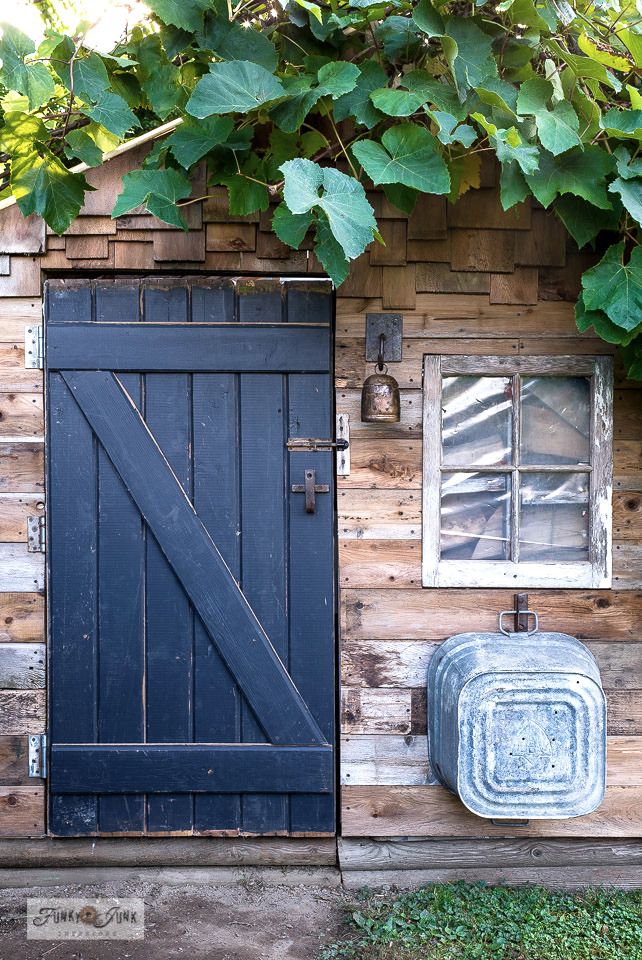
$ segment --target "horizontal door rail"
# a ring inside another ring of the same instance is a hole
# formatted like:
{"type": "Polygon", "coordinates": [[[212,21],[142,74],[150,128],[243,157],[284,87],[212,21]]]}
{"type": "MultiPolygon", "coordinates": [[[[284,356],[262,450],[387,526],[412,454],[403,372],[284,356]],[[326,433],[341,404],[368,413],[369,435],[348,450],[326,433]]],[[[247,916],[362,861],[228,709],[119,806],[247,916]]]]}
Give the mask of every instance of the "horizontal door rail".
{"type": "Polygon", "coordinates": [[[324,373],[330,370],[330,340],[327,326],[283,324],[212,324],[59,322],[48,324],[46,334],[47,367],[51,370],[106,370],[118,372],[263,373],[324,373]]]}
{"type": "Polygon", "coordinates": [[[331,746],[278,746],[255,744],[180,744],[102,745],[53,745],[51,752],[51,770],[50,791],[55,794],[205,792],[228,793],[331,793],[333,788],[333,759],[331,746]]]}

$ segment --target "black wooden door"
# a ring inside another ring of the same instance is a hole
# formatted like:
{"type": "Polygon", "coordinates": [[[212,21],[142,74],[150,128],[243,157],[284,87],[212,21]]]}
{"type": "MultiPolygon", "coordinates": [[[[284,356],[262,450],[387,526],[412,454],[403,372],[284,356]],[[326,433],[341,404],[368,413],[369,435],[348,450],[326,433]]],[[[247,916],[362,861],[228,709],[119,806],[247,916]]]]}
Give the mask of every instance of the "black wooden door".
{"type": "Polygon", "coordinates": [[[334,829],[334,592],[333,453],[288,450],[288,437],[332,437],[331,363],[332,289],[322,281],[152,279],[141,281],[51,281],[47,286],[48,477],[50,832],[56,835],[135,833],[332,833],[334,829]],[[291,491],[311,468],[326,492],[316,492],[315,512],[307,512],[304,494],[291,491]]]}

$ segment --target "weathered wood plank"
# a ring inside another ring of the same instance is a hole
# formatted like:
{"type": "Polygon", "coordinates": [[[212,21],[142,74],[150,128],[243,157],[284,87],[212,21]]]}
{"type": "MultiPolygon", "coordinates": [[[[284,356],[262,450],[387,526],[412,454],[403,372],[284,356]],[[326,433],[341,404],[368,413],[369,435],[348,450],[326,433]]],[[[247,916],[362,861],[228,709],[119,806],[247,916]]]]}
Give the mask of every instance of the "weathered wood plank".
{"type": "Polygon", "coordinates": [[[642,785],[642,737],[634,736],[609,736],[607,743],[608,753],[607,780],[609,784],[622,786],[635,785],[642,785]]]}
{"type": "MultiPolygon", "coordinates": [[[[490,304],[488,295],[464,294],[418,294],[416,309],[404,311],[404,338],[410,338],[485,339],[516,338],[549,339],[556,337],[579,341],[596,339],[579,333],[574,320],[573,304],[564,302],[541,302],[531,305],[514,305],[490,304]]],[[[363,335],[366,312],[382,312],[382,302],[375,297],[358,299],[344,298],[340,295],[337,300],[337,334],[342,337],[358,337],[363,335]]],[[[608,352],[608,345],[604,344],[603,352],[608,352]]]]}
{"type": "Polygon", "coordinates": [[[642,590],[642,544],[629,542],[613,542],[613,588],[620,590],[642,590]]]}
{"type": "Polygon", "coordinates": [[[616,490],[613,495],[613,536],[616,541],[642,541],[642,497],[638,491],[622,491],[616,490]]]}
{"type": "Polygon", "coordinates": [[[41,493],[27,494],[29,493],[11,494],[2,493],[0,497],[0,542],[25,542],[27,538],[27,520],[28,516],[44,515],[44,499],[41,493]]]}
{"type": "Polygon", "coordinates": [[[0,298],[0,343],[20,344],[24,342],[24,327],[29,324],[41,322],[42,314],[42,302],[40,297],[17,297],[13,298],[0,298]]]}
{"type": "Polygon", "coordinates": [[[367,488],[420,489],[422,484],[421,466],[422,458],[422,446],[419,440],[391,439],[373,439],[357,436],[351,443],[351,475],[338,478],[338,486],[344,489],[348,487],[367,488]]]}
{"type": "Polygon", "coordinates": [[[314,866],[334,866],[336,862],[336,840],[319,838],[268,837],[264,838],[218,837],[202,838],[191,836],[187,838],[167,837],[156,843],[147,838],[44,838],[40,840],[5,840],[0,843],[0,868],[59,868],[63,863],[65,868],[82,867],[173,867],[314,866]]]}
{"type": "Polygon", "coordinates": [[[614,395],[614,437],[618,440],[639,440],[642,436],[642,390],[634,389],[630,390],[615,390],[614,395]]]}
{"type": "Polygon", "coordinates": [[[0,492],[30,492],[44,489],[44,449],[42,443],[16,442],[0,442],[0,460],[2,467],[0,474],[0,492]]]}
{"type": "Polygon", "coordinates": [[[612,841],[600,839],[531,839],[525,838],[476,840],[451,838],[445,839],[438,838],[432,839],[404,838],[385,840],[371,838],[353,839],[340,837],[338,841],[339,863],[343,871],[417,870],[422,869],[472,867],[496,868],[533,867],[642,867],[642,844],[635,840],[612,841]]]}
{"type": "MultiPolygon", "coordinates": [[[[473,630],[496,630],[498,611],[511,608],[513,596],[509,590],[483,590],[467,591],[442,589],[438,590],[345,590],[343,594],[343,639],[444,639],[452,634],[473,630]]],[[[530,591],[531,602],[540,614],[540,629],[557,629],[582,639],[639,641],[642,612],[642,592],[583,591],[566,590],[562,591],[530,591]]]]}
{"type": "MultiPolygon", "coordinates": [[[[43,408],[43,398],[42,393],[16,393],[2,391],[0,395],[0,437],[41,437],[44,431],[43,408]]],[[[0,385],[3,379],[0,374],[0,385]]]]}
{"type": "MultiPolygon", "coordinates": [[[[418,687],[425,684],[429,661],[439,645],[436,641],[414,640],[352,640],[344,645],[341,658],[343,682],[349,686],[372,687],[418,687]]],[[[600,669],[603,686],[610,691],[640,691],[642,687],[642,643],[636,642],[626,643],[620,642],[588,641],[586,645],[596,658],[600,669]]]]}
{"type": "Polygon", "coordinates": [[[340,489],[337,493],[338,527],[339,539],[356,539],[397,540],[421,538],[421,497],[418,491],[374,490],[346,490],[340,489]]]}
{"type": "Polygon", "coordinates": [[[350,688],[344,686],[342,690],[341,709],[341,724],[343,733],[400,733],[405,735],[412,733],[412,705],[413,691],[409,689],[375,688],[366,689],[350,688]]]}
{"type": "Polygon", "coordinates": [[[424,785],[438,782],[430,768],[428,757],[427,737],[423,736],[384,734],[348,734],[341,737],[341,784],[346,785],[424,785]]]}
{"type": "Polygon", "coordinates": [[[41,217],[34,215],[25,217],[17,205],[13,205],[2,210],[0,218],[0,254],[39,254],[45,249],[45,222],[41,217]]]}
{"type": "MultiPolygon", "coordinates": [[[[422,735],[376,734],[350,734],[341,736],[341,784],[356,786],[404,785],[408,786],[429,784],[438,782],[429,765],[427,738],[422,735]]],[[[642,736],[608,736],[608,752],[607,781],[609,785],[625,786],[642,785],[642,736]]]]}
{"type": "MultiPolygon", "coordinates": [[[[426,734],[427,718],[425,675],[421,679],[421,685],[413,688],[403,687],[342,687],[342,732],[347,733],[398,733],[420,735],[426,734]]],[[[642,692],[638,690],[626,690],[618,691],[606,689],[608,728],[609,735],[630,736],[642,735],[642,692]]]]}
{"type": "Polygon", "coordinates": [[[37,553],[28,553],[26,542],[18,544],[12,543],[0,543],[0,591],[25,592],[40,591],[44,589],[44,555],[37,553]]]}
{"type": "Polygon", "coordinates": [[[45,709],[45,693],[32,691],[0,691],[0,734],[32,734],[44,732],[46,720],[45,709]]]}
{"type": "Polygon", "coordinates": [[[421,885],[451,883],[462,881],[492,885],[505,885],[516,886],[536,884],[554,890],[577,891],[598,887],[638,890],[642,888],[642,875],[639,867],[574,867],[567,870],[563,867],[545,868],[534,867],[524,868],[457,868],[369,871],[347,870],[342,873],[342,883],[348,889],[360,889],[366,886],[372,889],[393,887],[399,889],[415,889],[421,885]]]}
{"type": "Polygon", "coordinates": [[[0,737],[0,786],[29,785],[34,786],[34,781],[28,776],[28,736],[9,735],[0,737]]]}
{"type": "Polygon", "coordinates": [[[13,643],[0,644],[0,690],[15,689],[21,690],[45,688],[45,644],[13,643]]]}
{"type": "Polygon", "coordinates": [[[45,799],[44,786],[14,786],[0,787],[0,836],[6,837],[37,836],[44,834],[44,819],[45,799]]]}
{"type": "Polygon", "coordinates": [[[531,821],[524,826],[496,825],[469,812],[453,794],[439,786],[411,787],[343,787],[342,796],[342,832],[344,836],[396,836],[523,837],[642,837],[642,786],[625,787],[612,786],[607,789],[605,800],[598,810],[587,816],[565,820],[531,821]]]}
{"type": "Polygon", "coordinates": [[[11,642],[44,642],[44,596],[34,593],[0,593],[0,643],[11,642]]]}
{"type": "Polygon", "coordinates": [[[421,587],[422,578],[421,573],[422,551],[421,544],[417,539],[395,540],[344,540],[339,547],[339,575],[341,585],[354,588],[388,588],[421,587]]]}
{"type": "Polygon", "coordinates": [[[27,256],[15,255],[10,257],[10,273],[6,275],[0,275],[0,297],[14,297],[18,298],[31,297],[39,297],[41,290],[41,277],[40,258],[35,256],[27,256]]]}

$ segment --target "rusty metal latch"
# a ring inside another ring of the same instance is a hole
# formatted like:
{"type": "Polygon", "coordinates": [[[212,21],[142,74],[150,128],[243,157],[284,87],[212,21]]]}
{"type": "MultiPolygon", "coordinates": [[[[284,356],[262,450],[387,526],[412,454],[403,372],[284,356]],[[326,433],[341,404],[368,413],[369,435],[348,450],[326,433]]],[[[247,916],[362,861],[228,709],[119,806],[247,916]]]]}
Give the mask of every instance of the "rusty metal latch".
{"type": "Polygon", "coordinates": [[[349,446],[349,441],[344,438],[334,440],[330,439],[308,438],[288,438],[286,445],[287,449],[291,451],[319,452],[331,450],[346,450],[349,446]]]}
{"type": "Polygon", "coordinates": [[[304,476],[305,481],[304,484],[296,484],[292,485],[291,489],[293,493],[305,493],[305,509],[307,513],[314,514],[316,510],[316,493],[329,493],[329,484],[316,484],[316,472],[312,469],[306,469],[304,476]]]}

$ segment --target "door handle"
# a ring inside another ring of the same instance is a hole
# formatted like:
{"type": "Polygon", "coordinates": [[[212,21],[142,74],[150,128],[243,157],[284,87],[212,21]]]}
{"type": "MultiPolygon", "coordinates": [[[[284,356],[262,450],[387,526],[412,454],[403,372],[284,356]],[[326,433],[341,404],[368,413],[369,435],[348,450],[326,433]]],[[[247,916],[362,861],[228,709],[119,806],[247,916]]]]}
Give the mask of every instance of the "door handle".
{"type": "Polygon", "coordinates": [[[314,514],[316,510],[316,493],[329,493],[329,484],[316,484],[316,473],[314,469],[306,469],[304,475],[304,484],[293,484],[290,490],[294,493],[305,493],[305,510],[307,513],[314,514]]]}

